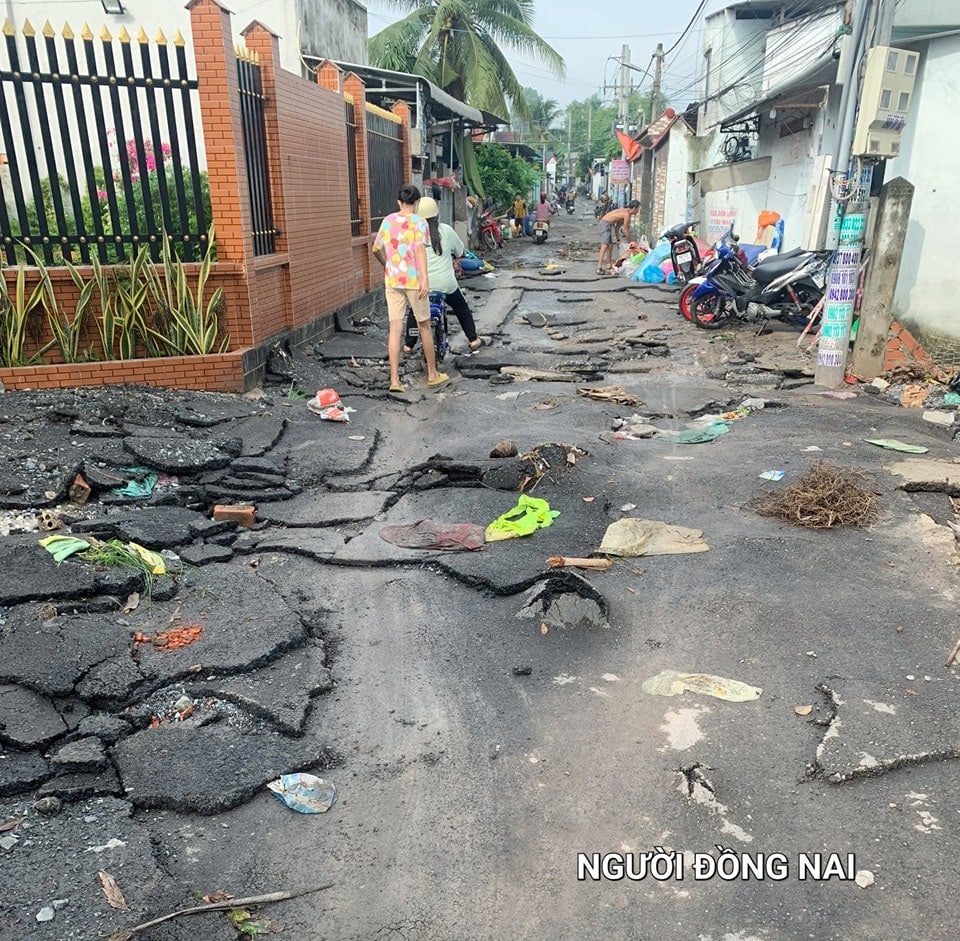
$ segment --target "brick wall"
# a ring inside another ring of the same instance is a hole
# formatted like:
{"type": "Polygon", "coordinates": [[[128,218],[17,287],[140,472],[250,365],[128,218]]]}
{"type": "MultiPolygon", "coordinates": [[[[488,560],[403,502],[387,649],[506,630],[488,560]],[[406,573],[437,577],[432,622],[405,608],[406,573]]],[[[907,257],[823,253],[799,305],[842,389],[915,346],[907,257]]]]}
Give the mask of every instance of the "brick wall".
{"type": "MultiPolygon", "coordinates": [[[[266,357],[263,349],[282,334],[295,342],[307,342],[334,331],[337,313],[370,309],[379,298],[383,272],[371,259],[368,145],[364,116],[365,90],[360,77],[325,63],[314,82],[279,69],[279,38],[256,20],[244,30],[245,44],[259,59],[265,99],[265,128],[274,222],[278,231],[275,254],[255,257],[254,250],[231,14],[218,0],[190,0],[189,8],[218,258],[212,269],[208,289],[224,288],[224,328],[230,336],[230,352],[221,356],[156,358],[132,361],[57,365],[57,350],[44,354],[49,365],[0,370],[0,380],[9,388],[138,383],[175,387],[241,391],[262,378],[266,357]],[[351,237],[344,94],[353,98],[358,116],[357,167],[363,236],[351,237]]],[[[65,269],[50,269],[62,307],[72,313],[78,293],[65,269]]],[[[409,113],[405,105],[398,109],[404,117],[404,153],[409,155],[409,113]]],[[[94,324],[83,346],[101,354],[94,324]]],[[[45,342],[50,337],[42,310],[37,314],[45,342]]],[[[15,283],[16,270],[5,270],[8,285],[15,283]]],[[[39,273],[29,269],[28,284],[35,284],[39,273]]],[[[35,343],[27,352],[34,355],[39,348],[35,343]]],[[[197,266],[187,266],[192,278],[197,266]]]]}

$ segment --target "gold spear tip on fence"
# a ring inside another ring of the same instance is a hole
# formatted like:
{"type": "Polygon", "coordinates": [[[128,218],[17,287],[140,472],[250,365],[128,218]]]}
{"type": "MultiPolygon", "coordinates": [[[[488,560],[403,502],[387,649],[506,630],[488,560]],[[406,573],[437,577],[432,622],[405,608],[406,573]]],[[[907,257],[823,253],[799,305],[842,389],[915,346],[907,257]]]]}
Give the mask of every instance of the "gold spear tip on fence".
{"type": "Polygon", "coordinates": [[[175,46],[185,46],[185,40],[182,34],[178,28],[174,35],[173,42],[175,46]]]}
{"type": "Polygon", "coordinates": [[[106,25],[104,25],[101,30],[100,36],[100,40],[104,42],[110,42],[113,38],[106,25]]]}
{"type": "Polygon", "coordinates": [[[149,38],[142,25],[139,29],[137,36],[137,42],[141,44],[149,44],[149,38]]]}
{"type": "Polygon", "coordinates": [[[65,22],[64,26],[61,33],[62,37],[70,41],[74,40],[75,36],[73,31],[68,22],[65,22]]]}
{"type": "Polygon", "coordinates": [[[51,38],[55,37],[55,31],[50,22],[48,18],[44,23],[43,27],[41,31],[43,36],[47,38],[51,38]]]}
{"type": "Polygon", "coordinates": [[[155,39],[155,43],[158,45],[167,45],[167,39],[162,29],[158,29],[155,39]]]}
{"type": "Polygon", "coordinates": [[[16,30],[14,25],[10,18],[5,18],[2,29],[4,35],[11,36],[15,35],[16,30]]]}
{"type": "Polygon", "coordinates": [[[23,26],[22,31],[23,35],[27,37],[33,37],[36,35],[36,31],[28,19],[26,19],[23,26]]]}
{"type": "Polygon", "coordinates": [[[89,41],[94,39],[94,35],[88,24],[85,22],[82,28],[80,33],[81,39],[85,41],[89,41]]]}
{"type": "Polygon", "coordinates": [[[121,26],[121,28],[118,34],[118,38],[121,43],[127,43],[131,42],[132,38],[127,30],[125,26],[121,26]]]}

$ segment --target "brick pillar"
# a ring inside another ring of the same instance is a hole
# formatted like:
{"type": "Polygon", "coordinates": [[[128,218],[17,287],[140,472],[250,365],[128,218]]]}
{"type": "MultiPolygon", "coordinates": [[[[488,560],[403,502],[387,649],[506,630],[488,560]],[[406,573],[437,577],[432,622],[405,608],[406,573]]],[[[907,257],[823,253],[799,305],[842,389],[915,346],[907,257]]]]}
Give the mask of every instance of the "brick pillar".
{"type": "Polygon", "coordinates": [[[271,200],[275,227],[279,233],[276,239],[276,252],[281,253],[288,251],[279,123],[276,88],[276,72],[280,69],[279,37],[267,27],[255,20],[241,32],[248,49],[256,53],[259,59],[262,87],[265,100],[264,114],[271,200]]]}
{"type": "MultiPolygon", "coordinates": [[[[370,193],[369,188],[368,139],[365,112],[365,85],[356,73],[351,72],[345,74],[342,79],[342,93],[352,99],[354,107],[354,120],[356,124],[356,168],[358,192],[360,205],[361,234],[366,237],[371,246],[373,241],[370,193]]],[[[369,292],[374,286],[374,273],[371,253],[363,252],[364,289],[369,292]]],[[[376,281],[378,285],[382,279],[381,274],[376,281]]]]}
{"type": "Polygon", "coordinates": [[[342,93],[343,89],[343,78],[344,74],[342,69],[334,63],[329,60],[324,60],[320,65],[317,70],[316,76],[318,85],[328,90],[338,93],[342,93]]]}
{"type": "MultiPolygon", "coordinates": [[[[390,110],[401,119],[401,137],[402,141],[401,152],[402,167],[403,171],[402,177],[405,182],[410,182],[412,177],[412,166],[410,136],[410,110],[407,102],[401,100],[394,103],[390,110]]],[[[452,126],[450,132],[454,134],[452,126]]]]}
{"type": "Polygon", "coordinates": [[[211,203],[215,229],[218,262],[233,262],[242,266],[243,289],[236,293],[239,309],[228,308],[227,317],[232,346],[235,350],[253,343],[249,286],[245,272],[253,259],[252,222],[247,193],[246,163],[243,148],[237,73],[230,13],[218,0],[192,0],[188,5],[198,82],[200,110],[203,126],[211,203]]]}

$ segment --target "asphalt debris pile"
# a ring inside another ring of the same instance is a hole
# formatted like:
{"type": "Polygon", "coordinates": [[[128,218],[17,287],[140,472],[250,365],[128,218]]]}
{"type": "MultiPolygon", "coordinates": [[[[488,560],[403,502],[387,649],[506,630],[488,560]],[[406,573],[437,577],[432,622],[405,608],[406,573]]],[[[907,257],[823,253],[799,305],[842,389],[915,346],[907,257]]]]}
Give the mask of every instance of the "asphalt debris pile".
{"type": "Polygon", "coordinates": [[[837,467],[818,461],[793,484],[775,493],[764,493],[753,501],[752,507],[759,515],[776,517],[787,522],[810,528],[826,529],[849,525],[861,527],[869,526],[879,518],[880,502],[868,476],[853,469],[837,467]]]}

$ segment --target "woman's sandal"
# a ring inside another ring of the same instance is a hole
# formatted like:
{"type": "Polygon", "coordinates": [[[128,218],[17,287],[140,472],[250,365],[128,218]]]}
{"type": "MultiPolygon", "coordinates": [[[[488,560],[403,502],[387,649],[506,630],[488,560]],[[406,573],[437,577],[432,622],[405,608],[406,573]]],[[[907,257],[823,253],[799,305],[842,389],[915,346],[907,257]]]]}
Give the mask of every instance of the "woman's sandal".
{"type": "Polygon", "coordinates": [[[403,384],[391,384],[388,390],[392,393],[403,393],[405,390],[403,384]]]}

